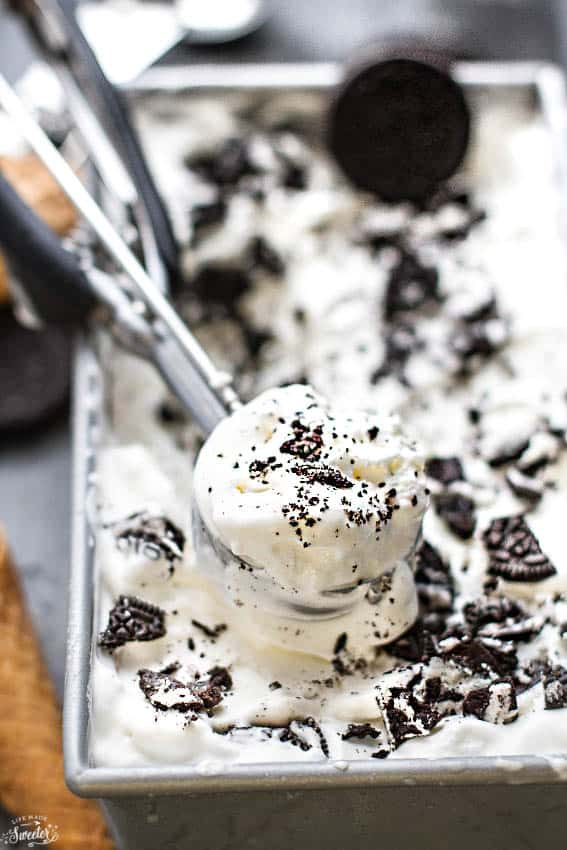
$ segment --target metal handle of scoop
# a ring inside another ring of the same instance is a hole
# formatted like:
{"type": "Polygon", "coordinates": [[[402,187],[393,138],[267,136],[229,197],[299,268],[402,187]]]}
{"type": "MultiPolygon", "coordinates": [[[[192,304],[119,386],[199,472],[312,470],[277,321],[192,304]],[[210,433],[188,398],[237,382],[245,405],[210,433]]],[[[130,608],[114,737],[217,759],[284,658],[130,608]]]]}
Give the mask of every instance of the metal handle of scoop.
{"type": "Polygon", "coordinates": [[[109,185],[114,191],[120,186],[132,209],[141,237],[152,241],[152,248],[157,251],[162,265],[167,272],[168,282],[164,278],[162,288],[167,288],[167,282],[175,283],[179,275],[177,248],[168,214],[153,180],[139,139],[129,116],[127,104],[106,77],[76,19],[76,2],[70,0],[12,0],[13,9],[20,14],[40,51],[57,75],[64,89],[70,111],[86,146],[104,179],[111,177],[109,185]]]}
{"type": "MultiPolygon", "coordinates": [[[[0,75],[0,105],[10,116],[21,133],[84,219],[91,227],[118,267],[132,283],[135,295],[146,307],[149,336],[147,355],[156,365],[170,386],[205,434],[209,433],[221,419],[238,404],[230,375],[217,369],[169,301],[152,280],[71,168],[31,116],[18,96],[4,78],[0,75]]],[[[93,288],[100,299],[101,295],[94,283],[93,288]]],[[[115,308],[115,300],[109,299],[111,307],[115,308]]]]}

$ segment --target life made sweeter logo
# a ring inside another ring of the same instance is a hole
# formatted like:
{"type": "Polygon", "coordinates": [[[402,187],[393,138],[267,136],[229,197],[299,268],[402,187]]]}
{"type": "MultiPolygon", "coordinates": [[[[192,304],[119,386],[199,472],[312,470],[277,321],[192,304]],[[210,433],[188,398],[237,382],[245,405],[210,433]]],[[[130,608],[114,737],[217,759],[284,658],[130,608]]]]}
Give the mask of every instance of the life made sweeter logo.
{"type": "Polygon", "coordinates": [[[11,827],[0,836],[0,840],[7,846],[24,847],[36,847],[45,846],[51,844],[57,840],[59,836],[57,825],[49,823],[46,817],[42,815],[26,815],[11,818],[11,827]]]}

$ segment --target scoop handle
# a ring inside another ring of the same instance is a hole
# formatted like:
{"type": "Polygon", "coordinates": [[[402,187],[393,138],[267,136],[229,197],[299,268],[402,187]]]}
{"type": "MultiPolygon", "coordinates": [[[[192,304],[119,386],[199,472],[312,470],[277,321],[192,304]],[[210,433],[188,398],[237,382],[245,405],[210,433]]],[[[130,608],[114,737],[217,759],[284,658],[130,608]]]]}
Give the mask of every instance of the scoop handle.
{"type": "Polygon", "coordinates": [[[150,222],[159,252],[173,285],[179,276],[178,252],[169,217],[151,174],[136,131],[130,119],[127,105],[122,95],[108,80],[77,21],[74,0],[48,0],[52,6],[59,6],[69,38],[67,48],[69,64],[79,85],[89,98],[93,109],[103,124],[125,163],[150,222]]]}
{"type": "Polygon", "coordinates": [[[23,200],[6,179],[0,173],[0,245],[24,292],[39,318],[45,323],[68,324],[81,324],[97,302],[86,275],[81,269],[77,260],[71,253],[63,248],[57,236],[23,200]]]}

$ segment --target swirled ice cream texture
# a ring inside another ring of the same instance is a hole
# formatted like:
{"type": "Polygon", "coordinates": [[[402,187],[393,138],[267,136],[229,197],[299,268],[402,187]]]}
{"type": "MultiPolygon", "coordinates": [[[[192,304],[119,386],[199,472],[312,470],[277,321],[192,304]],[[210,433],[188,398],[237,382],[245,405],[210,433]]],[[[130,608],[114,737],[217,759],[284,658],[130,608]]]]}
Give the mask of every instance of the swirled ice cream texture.
{"type": "Polygon", "coordinates": [[[427,504],[424,462],[415,444],[403,432],[399,418],[363,412],[330,404],[308,386],[297,385],[266,391],[218,425],[199,454],[194,478],[195,502],[209,531],[243,563],[240,571],[245,580],[238,582],[238,574],[224,580],[237,583],[239,593],[258,594],[255,604],[293,617],[330,616],[349,610],[367,594],[369,584],[412,557],[427,504]]]}
{"type": "MultiPolygon", "coordinates": [[[[173,214],[188,271],[201,289],[185,293],[187,317],[219,365],[236,369],[241,397],[250,399],[270,386],[306,380],[336,405],[397,411],[423,444],[432,503],[425,515],[415,574],[420,606],[418,622],[391,645],[379,646],[372,623],[376,608],[366,601],[367,615],[300,622],[291,629],[264,607],[227,605],[223,588],[205,576],[191,544],[192,461],[199,448],[194,428],[178,419],[157,378],[144,365],[112,352],[104,362],[113,379],[114,418],[101,459],[99,497],[104,526],[97,535],[97,633],[107,631],[111,610],[128,619],[123,635],[115,615],[107,646],[133,635],[153,640],[127,640],[112,651],[97,647],[92,674],[91,755],[95,764],[208,763],[478,755],[567,752],[567,578],[563,526],[567,472],[565,379],[567,294],[548,132],[532,106],[508,91],[475,99],[476,140],[462,184],[431,208],[389,207],[356,195],[340,182],[308,129],[322,102],[303,93],[254,101],[253,95],[169,101],[161,96],[139,106],[152,163],[173,214]],[[222,167],[222,186],[186,167],[185,159],[205,154],[222,167]],[[164,523],[164,516],[186,537],[181,559],[176,556],[178,535],[164,523]],[[166,634],[159,638],[162,613],[166,634]]],[[[397,568],[392,575],[393,599],[413,585],[397,568]]]]}

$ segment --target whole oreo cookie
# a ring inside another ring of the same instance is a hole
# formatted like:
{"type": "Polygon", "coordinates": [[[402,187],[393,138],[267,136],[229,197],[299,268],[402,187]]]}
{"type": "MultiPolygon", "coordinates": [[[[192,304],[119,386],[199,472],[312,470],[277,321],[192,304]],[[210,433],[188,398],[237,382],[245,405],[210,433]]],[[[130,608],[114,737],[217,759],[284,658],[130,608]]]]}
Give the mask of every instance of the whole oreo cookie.
{"type": "Polygon", "coordinates": [[[462,89],[450,74],[450,62],[441,54],[421,50],[411,51],[407,50],[400,53],[387,52],[372,60],[366,59],[355,68],[338,88],[329,112],[328,140],[331,151],[346,176],[358,187],[375,193],[385,201],[396,202],[409,200],[418,202],[431,195],[437,186],[452,175],[462,162],[468,146],[470,131],[470,114],[462,89]]]}
{"type": "Polygon", "coordinates": [[[9,308],[0,309],[0,433],[21,431],[43,423],[59,410],[67,399],[70,375],[70,346],[68,338],[63,331],[54,328],[38,331],[32,331],[20,325],[9,308]]]}

